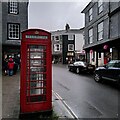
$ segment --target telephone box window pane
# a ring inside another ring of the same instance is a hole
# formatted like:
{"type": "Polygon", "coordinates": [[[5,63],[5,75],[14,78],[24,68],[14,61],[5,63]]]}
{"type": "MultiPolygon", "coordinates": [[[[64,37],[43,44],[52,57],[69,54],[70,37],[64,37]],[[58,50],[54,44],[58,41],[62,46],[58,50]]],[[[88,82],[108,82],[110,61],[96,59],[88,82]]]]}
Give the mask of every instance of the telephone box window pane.
{"type": "Polygon", "coordinates": [[[37,46],[33,45],[29,45],[31,46],[28,46],[27,53],[28,51],[27,58],[27,85],[26,83],[27,88],[26,92],[27,96],[27,102],[36,102],[45,101],[46,99],[46,46],[39,45],[41,46],[35,45],[37,46]]]}
{"type": "Polygon", "coordinates": [[[41,53],[40,51],[39,53],[33,52],[35,53],[30,53],[30,58],[34,59],[33,58],[39,59],[37,58],[46,58],[46,53],[41,53]]]}
{"type": "MultiPolygon", "coordinates": [[[[30,72],[31,75],[32,73],[33,72],[46,72],[46,67],[45,66],[43,67],[30,67],[31,74],[30,72]]],[[[37,74],[36,73],[36,75],[37,75],[37,74]]]]}
{"type": "Polygon", "coordinates": [[[43,87],[43,83],[37,82],[31,82],[30,85],[30,87],[43,87]]]}
{"type": "Polygon", "coordinates": [[[31,89],[30,91],[30,95],[41,95],[46,94],[46,89],[45,88],[43,89],[39,89],[35,88],[37,89],[31,89]]]}
{"type": "Polygon", "coordinates": [[[37,81],[35,82],[30,82],[30,87],[45,87],[46,85],[46,83],[42,81],[37,81]]]}
{"type": "Polygon", "coordinates": [[[37,75],[34,74],[30,75],[30,80],[36,80],[36,76],[37,75]]]}
{"type": "Polygon", "coordinates": [[[33,74],[31,75],[30,76],[30,80],[46,80],[46,74],[33,74]]]}
{"type": "Polygon", "coordinates": [[[27,97],[29,94],[29,90],[27,90],[27,97]]]}
{"type": "Polygon", "coordinates": [[[29,85],[29,82],[27,82],[27,94],[28,96],[30,91],[32,92],[29,94],[35,94],[39,95],[46,94],[46,89],[45,91],[46,87],[46,81],[31,81],[29,85]],[[30,88],[29,86],[30,84],[30,88]]]}
{"type": "Polygon", "coordinates": [[[33,45],[31,46],[30,47],[30,51],[45,51],[46,50],[46,46],[41,45],[37,46],[39,45],[33,45]]]}
{"type": "MultiPolygon", "coordinates": [[[[46,60],[30,60],[30,66],[35,66],[46,65],[46,60]]],[[[29,61],[28,60],[28,62],[29,62],[29,61]]],[[[29,64],[28,63],[28,65],[29,65],[29,64]]]]}
{"type": "Polygon", "coordinates": [[[35,96],[27,97],[27,101],[32,102],[35,102],[46,101],[46,96],[44,95],[42,96],[35,96]],[[29,101],[29,100],[30,100],[31,101],[29,101]]]}

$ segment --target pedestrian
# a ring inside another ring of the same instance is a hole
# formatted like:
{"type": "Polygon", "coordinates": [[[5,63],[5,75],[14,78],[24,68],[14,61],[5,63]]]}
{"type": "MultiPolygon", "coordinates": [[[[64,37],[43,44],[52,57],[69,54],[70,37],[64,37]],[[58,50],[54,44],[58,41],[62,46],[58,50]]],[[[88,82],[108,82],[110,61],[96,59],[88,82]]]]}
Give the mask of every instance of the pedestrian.
{"type": "Polygon", "coordinates": [[[13,74],[16,74],[18,69],[20,69],[20,60],[18,56],[16,55],[14,55],[14,60],[15,64],[14,65],[13,74]]]}
{"type": "Polygon", "coordinates": [[[12,58],[10,58],[8,62],[8,69],[9,73],[8,71],[9,76],[12,76],[13,74],[14,62],[12,58]]]}
{"type": "Polygon", "coordinates": [[[7,75],[8,65],[8,63],[6,59],[4,59],[2,64],[3,70],[4,75],[7,75]]]}

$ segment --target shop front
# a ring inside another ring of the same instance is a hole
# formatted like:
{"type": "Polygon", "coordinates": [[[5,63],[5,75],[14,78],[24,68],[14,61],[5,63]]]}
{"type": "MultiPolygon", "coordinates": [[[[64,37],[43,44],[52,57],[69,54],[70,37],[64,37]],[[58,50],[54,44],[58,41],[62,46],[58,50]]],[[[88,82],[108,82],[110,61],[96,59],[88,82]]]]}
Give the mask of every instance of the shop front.
{"type": "Polygon", "coordinates": [[[86,52],[86,62],[96,65],[96,67],[99,66],[101,66],[108,63],[111,59],[112,60],[120,59],[120,46],[119,39],[115,39],[117,40],[112,40],[101,44],[90,47],[88,47],[84,49],[86,52]]]}

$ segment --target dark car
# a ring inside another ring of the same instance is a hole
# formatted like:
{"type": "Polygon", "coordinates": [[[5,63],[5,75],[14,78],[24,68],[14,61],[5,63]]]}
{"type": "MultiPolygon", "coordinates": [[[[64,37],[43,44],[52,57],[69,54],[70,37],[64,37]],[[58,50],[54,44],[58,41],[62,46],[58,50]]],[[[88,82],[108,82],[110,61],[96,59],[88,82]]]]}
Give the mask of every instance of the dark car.
{"type": "Polygon", "coordinates": [[[97,82],[100,82],[102,79],[107,80],[115,81],[119,82],[120,80],[120,60],[111,60],[110,62],[102,67],[100,67],[96,68],[94,76],[94,80],[97,82]]]}
{"type": "Polygon", "coordinates": [[[69,64],[68,67],[69,71],[76,72],[76,73],[87,72],[94,72],[95,68],[95,66],[91,64],[86,63],[86,62],[81,61],[77,61],[72,64],[69,64]]]}

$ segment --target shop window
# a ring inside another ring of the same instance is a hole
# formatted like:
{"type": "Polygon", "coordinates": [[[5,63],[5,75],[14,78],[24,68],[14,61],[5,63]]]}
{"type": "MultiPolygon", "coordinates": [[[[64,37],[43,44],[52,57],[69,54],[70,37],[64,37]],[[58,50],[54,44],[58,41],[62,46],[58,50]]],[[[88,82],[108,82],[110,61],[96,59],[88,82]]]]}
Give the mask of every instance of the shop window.
{"type": "Polygon", "coordinates": [[[101,52],[98,53],[98,58],[101,58],[101,52]]]}

